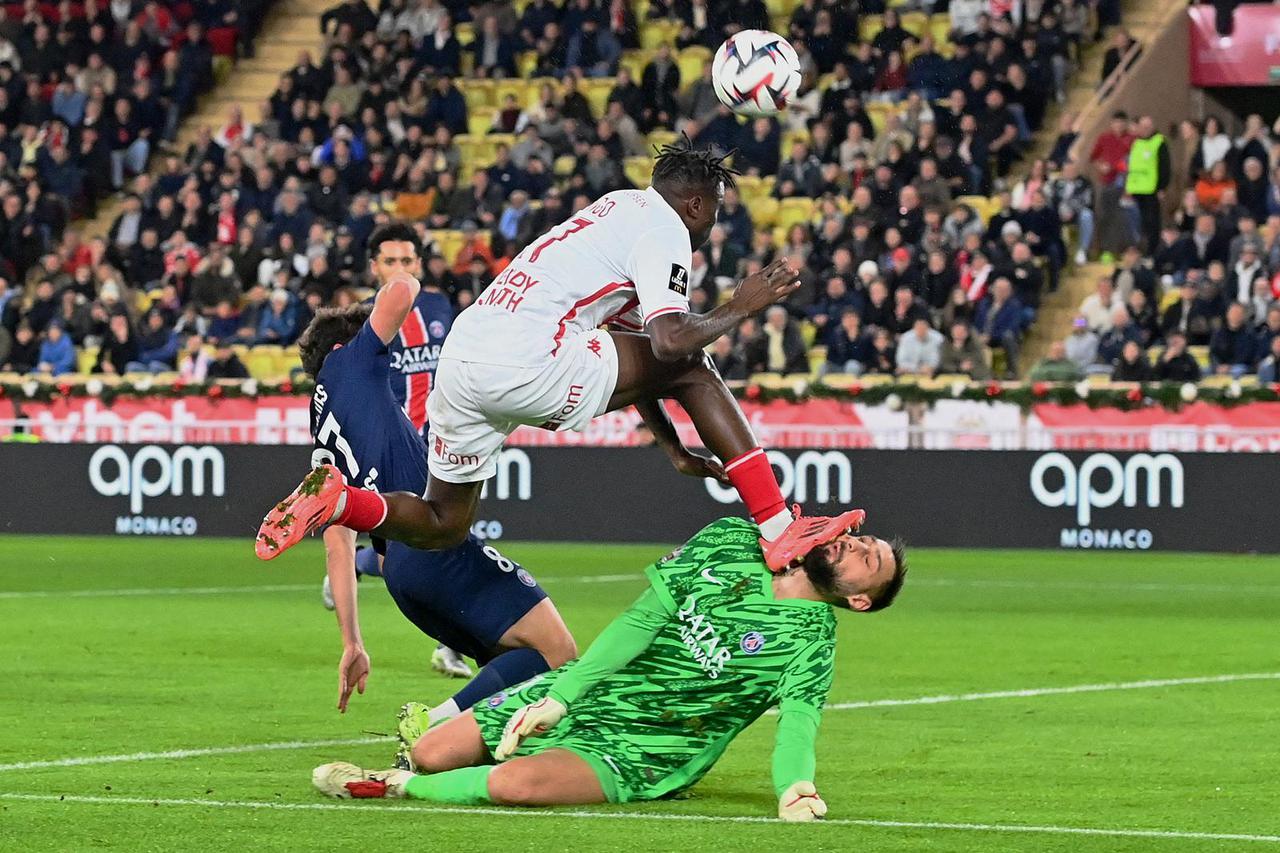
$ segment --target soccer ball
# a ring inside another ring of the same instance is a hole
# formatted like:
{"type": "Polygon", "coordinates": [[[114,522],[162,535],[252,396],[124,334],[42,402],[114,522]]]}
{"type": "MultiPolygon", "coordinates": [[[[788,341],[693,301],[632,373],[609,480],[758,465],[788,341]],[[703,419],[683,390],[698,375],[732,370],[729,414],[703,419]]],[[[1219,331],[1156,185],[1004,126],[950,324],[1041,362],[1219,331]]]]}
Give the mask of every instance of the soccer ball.
{"type": "Polygon", "coordinates": [[[755,117],[776,115],[797,95],[801,80],[800,64],[796,52],[786,39],[774,33],[761,30],[744,30],[732,36],[721,45],[714,57],[712,67],[712,82],[717,98],[736,113],[755,117]]]}

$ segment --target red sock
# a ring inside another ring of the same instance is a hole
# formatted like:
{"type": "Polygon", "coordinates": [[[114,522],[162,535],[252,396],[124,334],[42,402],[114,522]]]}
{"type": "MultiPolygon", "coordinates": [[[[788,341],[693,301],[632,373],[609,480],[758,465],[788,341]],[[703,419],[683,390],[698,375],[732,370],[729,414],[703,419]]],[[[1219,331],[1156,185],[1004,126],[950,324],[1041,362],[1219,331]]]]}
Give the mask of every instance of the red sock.
{"type": "Polygon", "coordinates": [[[766,455],[762,448],[757,447],[728,462],[725,466],[726,473],[745,504],[752,519],[759,525],[784,511],[785,502],[773,471],[766,455]]]}
{"type": "Polygon", "coordinates": [[[346,498],[345,507],[333,523],[361,532],[370,531],[381,525],[385,521],[388,511],[387,503],[380,493],[357,488],[349,485],[344,487],[346,498]]]}

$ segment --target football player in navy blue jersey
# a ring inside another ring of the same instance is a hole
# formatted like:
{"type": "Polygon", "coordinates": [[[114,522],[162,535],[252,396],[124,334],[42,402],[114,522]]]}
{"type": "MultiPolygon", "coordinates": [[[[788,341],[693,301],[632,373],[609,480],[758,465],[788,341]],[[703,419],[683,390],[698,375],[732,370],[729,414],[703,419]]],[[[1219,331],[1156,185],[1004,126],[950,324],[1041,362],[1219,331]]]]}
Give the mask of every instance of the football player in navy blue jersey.
{"type": "MultiPolygon", "coordinates": [[[[365,489],[425,493],[428,475],[422,436],[394,398],[391,345],[414,308],[420,291],[418,241],[409,227],[389,224],[371,236],[371,272],[381,285],[373,303],[319,311],[299,341],[304,370],[317,381],[311,408],[314,464],[334,464],[349,482],[365,489]]],[[[484,665],[477,676],[449,700],[429,710],[431,723],[449,718],[489,695],[561,664],[577,655],[575,643],[554,605],[526,570],[472,535],[459,546],[443,551],[418,551],[396,542],[388,543],[382,573],[391,596],[406,617],[427,634],[484,665]]],[[[344,645],[339,668],[339,709],[344,711],[353,690],[363,693],[371,667],[359,628],[354,564],[356,531],[333,523],[324,530],[327,569],[344,645]]]]}

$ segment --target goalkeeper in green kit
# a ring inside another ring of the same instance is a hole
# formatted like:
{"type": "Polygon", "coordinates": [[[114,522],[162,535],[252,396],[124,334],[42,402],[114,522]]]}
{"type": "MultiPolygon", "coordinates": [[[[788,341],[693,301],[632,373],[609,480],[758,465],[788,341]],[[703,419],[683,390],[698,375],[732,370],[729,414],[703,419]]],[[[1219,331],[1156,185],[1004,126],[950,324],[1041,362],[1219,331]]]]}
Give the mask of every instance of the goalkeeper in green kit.
{"type": "Polygon", "coordinates": [[[427,731],[424,718],[402,714],[400,734],[412,747],[413,770],[368,771],[347,763],[326,764],[313,771],[313,784],[335,797],[404,797],[457,805],[486,804],[540,806],[650,800],[671,796],[699,782],[741,731],[776,704],[780,711],[771,771],[782,820],[813,820],[827,811],[814,786],[816,734],[833,675],[836,607],[867,613],[889,607],[903,584],[906,570],[902,544],[846,531],[806,553],[780,574],[771,574],[762,557],[757,526],[740,519],[722,519],[706,527],[676,551],[646,569],[650,587],[602,632],[582,658],[489,698],[466,713],[427,731]]]}

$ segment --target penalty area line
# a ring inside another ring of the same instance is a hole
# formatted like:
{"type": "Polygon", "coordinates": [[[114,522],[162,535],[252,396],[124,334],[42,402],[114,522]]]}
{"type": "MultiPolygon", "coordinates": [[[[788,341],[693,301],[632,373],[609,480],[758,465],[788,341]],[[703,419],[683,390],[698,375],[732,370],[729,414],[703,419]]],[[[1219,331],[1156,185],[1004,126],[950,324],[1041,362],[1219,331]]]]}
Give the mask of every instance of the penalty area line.
{"type": "MultiPolygon", "coordinates": [[[[741,824],[775,824],[780,822],[772,817],[611,811],[510,809],[482,807],[456,807],[377,803],[350,804],[324,803],[290,803],[218,800],[7,793],[0,793],[0,800],[25,802],[99,805],[123,805],[318,812],[366,811],[471,816],[499,816],[515,818],[567,818],[593,820],[621,820],[741,824]]],[[[824,819],[809,825],[921,830],[1115,837],[1156,839],[1280,843],[1280,835],[1124,828],[862,819],[824,819]]]]}

